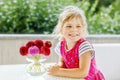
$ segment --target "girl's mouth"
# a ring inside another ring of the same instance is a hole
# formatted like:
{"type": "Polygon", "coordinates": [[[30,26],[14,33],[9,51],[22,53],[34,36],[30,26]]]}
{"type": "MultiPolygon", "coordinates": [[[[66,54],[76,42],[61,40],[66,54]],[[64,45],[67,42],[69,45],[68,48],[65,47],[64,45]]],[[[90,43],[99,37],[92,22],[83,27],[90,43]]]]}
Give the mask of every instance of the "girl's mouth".
{"type": "Polygon", "coordinates": [[[69,34],[69,36],[74,37],[78,36],[78,34],[69,34]]]}

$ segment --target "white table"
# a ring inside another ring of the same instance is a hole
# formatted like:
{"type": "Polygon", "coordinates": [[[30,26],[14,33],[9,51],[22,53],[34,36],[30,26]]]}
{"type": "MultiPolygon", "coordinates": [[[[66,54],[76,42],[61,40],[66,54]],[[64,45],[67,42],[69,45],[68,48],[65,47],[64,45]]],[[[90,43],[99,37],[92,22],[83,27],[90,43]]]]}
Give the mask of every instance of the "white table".
{"type": "Polygon", "coordinates": [[[41,76],[43,77],[30,77],[26,72],[26,64],[17,64],[15,65],[0,65],[0,80],[84,80],[82,79],[77,79],[67,78],[59,77],[51,76],[46,73],[41,76]]]}

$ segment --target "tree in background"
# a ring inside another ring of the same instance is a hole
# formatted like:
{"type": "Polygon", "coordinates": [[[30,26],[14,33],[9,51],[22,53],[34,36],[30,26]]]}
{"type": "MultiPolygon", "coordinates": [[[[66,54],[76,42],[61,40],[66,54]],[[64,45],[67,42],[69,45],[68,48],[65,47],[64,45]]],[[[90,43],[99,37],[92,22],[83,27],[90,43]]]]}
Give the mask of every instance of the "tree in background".
{"type": "Polygon", "coordinates": [[[68,5],[74,5],[79,7],[84,10],[87,18],[88,25],[88,29],[90,34],[120,34],[120,10],[119,8],[120,0],[81,0],[2,0],[4,1],[0,2],[0,17],[1,15],[0,22],[0,33],[33,33],[46,34],[50,34],[57,23],[57,18],[62,8],[68,5]]]}

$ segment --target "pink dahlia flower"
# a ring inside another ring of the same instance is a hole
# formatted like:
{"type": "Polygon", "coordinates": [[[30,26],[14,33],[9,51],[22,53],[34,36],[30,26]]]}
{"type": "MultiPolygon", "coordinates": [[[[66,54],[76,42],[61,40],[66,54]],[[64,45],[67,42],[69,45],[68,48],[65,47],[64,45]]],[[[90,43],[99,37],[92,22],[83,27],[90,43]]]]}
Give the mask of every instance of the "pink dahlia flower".
{"type": "Polygon", "coordinates": [[[29,46],[28,53],[28,54],[32,54],[30,55],[34,56],[36,55],[39,54],[39,52],[40,52],[38,47],[36,46],[31,46],[30,48],[29,46]]]}

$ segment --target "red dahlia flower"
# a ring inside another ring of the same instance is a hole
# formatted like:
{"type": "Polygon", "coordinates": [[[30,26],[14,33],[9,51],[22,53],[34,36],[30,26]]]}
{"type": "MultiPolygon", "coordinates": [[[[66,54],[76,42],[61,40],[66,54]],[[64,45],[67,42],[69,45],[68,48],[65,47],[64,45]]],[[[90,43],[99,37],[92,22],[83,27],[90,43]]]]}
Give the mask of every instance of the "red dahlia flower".
{"type": "Polygon", "coordinates": [[[22,56],[26,56],[28,54],[27,47],[25,46],[21,46],[20,49],[20,53],[22,56]]]}
{"type": "Polygon", "coordinates": [[[49,41],[46,41],[45,43],[45,47],[46,47],[50,48],[52,45],[53,44],[49,41]]]}
{"type": "Polygon", "coordinates": [[[44,56],[49,56],[50,54],[50,49],[48,47],[42,46],[41,49],[41,54],[46,55],[44,56]]]}
{"type": "Polygon", "coordinates": [[[29,41],[28,43],[27,41],[26,47],[28,48],[35,45],[33,41],[29,41]]]}
{"type": "Polygon", "coordinates": [[[41,48],[43,45],[44,44],[42,40],[38,39],[34,41],[34,44],[39,48],[41,48]]]}

